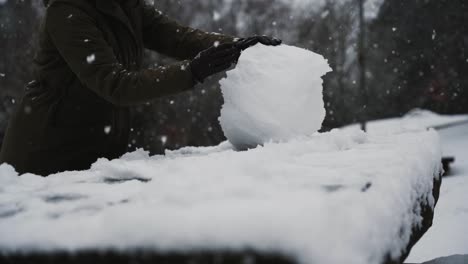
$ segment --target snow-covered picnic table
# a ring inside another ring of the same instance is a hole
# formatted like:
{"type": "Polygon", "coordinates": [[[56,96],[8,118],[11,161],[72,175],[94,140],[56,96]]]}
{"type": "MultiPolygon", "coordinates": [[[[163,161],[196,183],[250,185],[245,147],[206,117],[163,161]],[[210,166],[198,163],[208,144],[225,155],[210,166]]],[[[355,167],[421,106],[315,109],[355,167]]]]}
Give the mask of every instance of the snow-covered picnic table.
{"type": "MultiPolygon", "coordinates": [[[[411,129],[426,128],[435,128],[440,135],[443,155],[454,159],[440,189],[440,199],[436,208],[432,227],[413,248],[409,257],[405,262],[410,263],[421,263],[435,259],[442,258],[428,263],[468,263],[468,193],[468,114],[454,115],[440,115],[426,110],[416,109],[400,118],[393,118],[373,121],[367,124],[368,132],[373,134],[378,133],[380,134],[411,129]],[[457,255],[464,255],[446,258],[442,257],[457,255]]],[[[358,124],[345,129],[358,129],[358,124]]]]}
{"type": "Polygon", "coordinates": [[[61,173],[44,178],[32,175],[17,176],[12,167],[0,165],[0,258],[14,258],[61,253],[72,253],[105,251],[125,255],[145,253],[147,257],[177,263],[198,256],[205,256],[204,263],[223,263],[223,259],[237,257],[246,263],[327,263],[370,264],[399,262],[407,253],[413,242],[420,237],[432,220],[432,213],[438,188],[437,184],[441,170],[441,154],[437,132],[428,130],[414,130],[381,134],[368,134],[350,129],[332,131],[282,143],[270,143],[258,148],[240,152],[233,150],[229,143],[207,148],[187,148],[152,157],[142,151],[131,153],[118,160],[99,160],[89,171],[61,173]]]}

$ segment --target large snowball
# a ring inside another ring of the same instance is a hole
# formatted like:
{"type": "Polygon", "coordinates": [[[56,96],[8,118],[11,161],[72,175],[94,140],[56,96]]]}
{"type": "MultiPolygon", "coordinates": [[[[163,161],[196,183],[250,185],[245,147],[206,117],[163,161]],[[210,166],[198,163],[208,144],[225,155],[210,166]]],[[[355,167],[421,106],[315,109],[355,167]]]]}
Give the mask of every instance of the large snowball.
{"type": "Polygon", "coordinates": [[[321,77],[331,70],[326,60],[320,55],[304,49],[285,45],[275,47],[265,46],[259,44],[243,52],[235,69],[228,72],[227,77],[220,81],[222,91],[224,99],[224,103],[219,120],[225,135],[230,142],[238,149],[252,148],[270,141],[284,141],[299,136],[309,135],[319,130],[325,117],[325,112],[322,91],[323,81],[321,77]]]}

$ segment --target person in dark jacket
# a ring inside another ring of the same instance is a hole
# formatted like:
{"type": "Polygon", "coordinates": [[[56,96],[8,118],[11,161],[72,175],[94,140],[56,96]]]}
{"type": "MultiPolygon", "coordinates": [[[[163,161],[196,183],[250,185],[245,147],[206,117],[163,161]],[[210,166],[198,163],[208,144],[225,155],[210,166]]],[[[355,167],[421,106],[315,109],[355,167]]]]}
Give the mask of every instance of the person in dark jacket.
{"type": "Polygon", "coordinates": [[[156,98],[189,90],[209,76],[227,69],[236,63],[242,50],[259,43],[267,45],[279,45],[282,41],[264,36],[256,36],[237,40],[230,36],[208,33],[180,25],[141,0],[46,0],[47,10],[44,23],[41,30],[39,48],[35,58],[36,79],[27,86],[26,93],[10,121],[0,154],[0,163],[8,163],[14,166],[19,173],[29,172],[44,176],[62,171],[87,169],[100,157],[111,159],[117,158],[125,153],[128,142],[130,126],[129,106],[143,103],[156,98]],[[145,48],[179,59],[180,62],[154,69],[142,69],[142,56],[145,48]]]}

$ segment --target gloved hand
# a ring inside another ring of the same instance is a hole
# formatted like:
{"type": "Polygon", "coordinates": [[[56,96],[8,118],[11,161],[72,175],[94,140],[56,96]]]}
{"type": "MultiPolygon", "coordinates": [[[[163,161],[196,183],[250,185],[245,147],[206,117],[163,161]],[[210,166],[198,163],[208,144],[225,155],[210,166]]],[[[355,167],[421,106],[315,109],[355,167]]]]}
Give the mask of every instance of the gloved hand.
{"type": "Polygon", "coordinates": [[[234,43],[227,43],[216,46],[211,47],[201,52],[192,60],[190,64],[192,73],[194,77],[198,82],[202,83],[207,77],[225,70],[229,68],[238,61],[241,53],[241,49],[234,43]]]}
{"type": "Polygon", "coordinates": [[[243,38],[239,39],[236,43],[237,46],[242,50],[244,50],[257,44],[260,43],[264,45],[271,46],[277,46],[281,44],[282,40],[279,39],[266,36],[251,36],[253,37],[243,38]]]}

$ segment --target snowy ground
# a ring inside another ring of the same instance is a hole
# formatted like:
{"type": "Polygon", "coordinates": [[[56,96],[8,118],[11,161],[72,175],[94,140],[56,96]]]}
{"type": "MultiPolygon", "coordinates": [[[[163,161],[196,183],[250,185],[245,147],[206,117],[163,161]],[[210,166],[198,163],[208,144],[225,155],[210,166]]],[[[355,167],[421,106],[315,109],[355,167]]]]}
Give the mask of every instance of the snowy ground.
{"type": "Polygon", "coordinates": [[[130,249],[139,248],[182,251],[208,249],[274,251],[295,257],[302,263],[370,264],[379,263],[387,253],[397,258],[408,241],[412,226],[421,220],[417,212],[420,199],[432,205],[432,183],[440,168],[439,138],[435,132],[423,130],[385,135],[367,135],[361,132],[338,130],[280,144],[270,144],[245,152],[235,152],[228,143],[213,148],[187,148],[161,156],[149,157],[145,152],[135,152],[115,161],[99,160],[90,171],[62,173],[45,178],[30,175],[16,176],[12,167],[0,165],[0,252],[93,249],[130,249]]]}
{"type": "Polygon", "coordinates": [[[444,178],[441,190],[440,199],[435,212],[434,225],[418,244],[414,248],[407,262],[420,262],[429,260],[437,257],[446,256],[457,254],[468,254],[468,123],[461,125],[440,130],[442,145],[444,155],[456,157],[456,161],[452,166],[450,177],[444,178]]]}
{"type": "Polygon", "coordinates": [[[382,120],[370,123],[369,128],[370,133],[377,132],[382,133],[403,129],[413,129],[417,127],[439,127],[439,132],[444,156],[454,156],[457,160],[452,166],[450,177],[444,178],[441,189],[440,199],[435,211],[435,216],[433,226],[422,239],[413,249],[407,261],[409,263],[419,263],[440,257],[458,254],[468,254],[468,115],[450,116],[444,116],[438,115],[425,111],[414,111],[405,117],[401,118],[382,120]]]}

